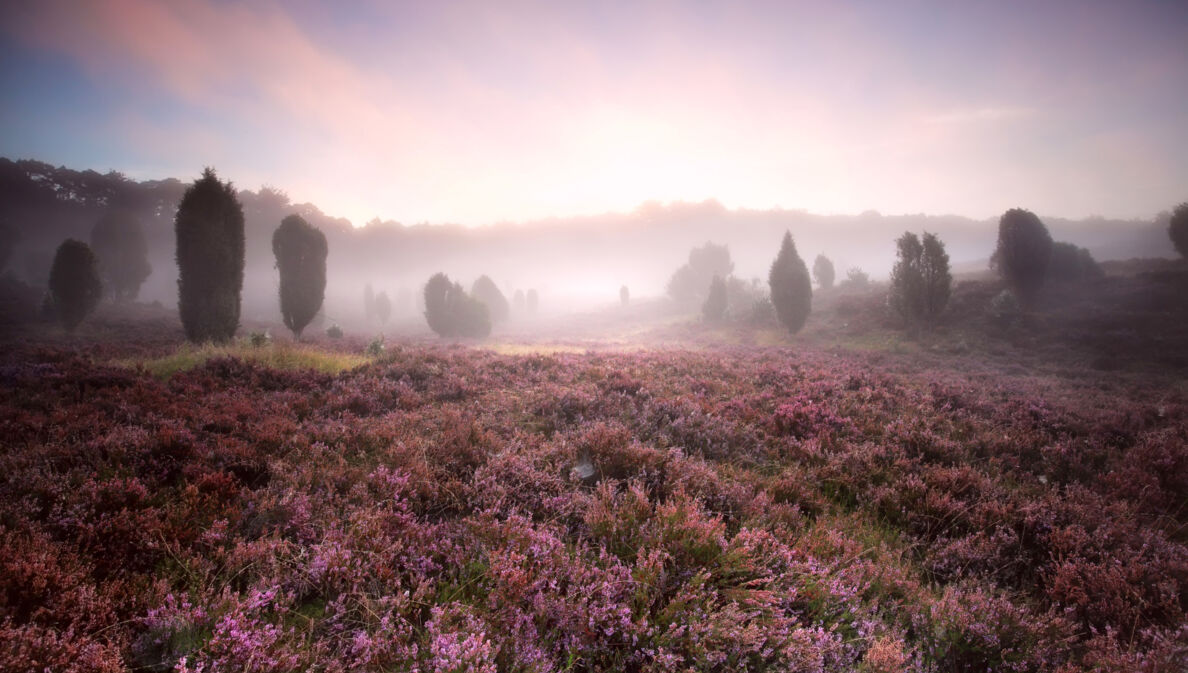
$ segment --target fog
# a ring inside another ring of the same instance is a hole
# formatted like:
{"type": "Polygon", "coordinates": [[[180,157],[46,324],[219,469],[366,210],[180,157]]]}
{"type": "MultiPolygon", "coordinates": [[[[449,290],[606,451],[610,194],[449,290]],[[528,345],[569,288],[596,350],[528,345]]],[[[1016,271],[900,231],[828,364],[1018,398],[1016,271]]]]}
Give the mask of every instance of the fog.
{"type": "MultiPolygon", "coordinates": [[[[840,279],[854,266],[878,280],[886,277],[894,261],[894,239],[905,231],[936,233],[946,245],[956,274],[984,272],[996,239],[996,219],[976,220],[954,215],[884,215],[874,212],[851,215],[821,215],[793,210],[729,210],[713,200],[700,203],[644,203],[632,212],[473,227],[372,221],[360,227],[323,213],[315,204],[295,203],[279,189],[265,188],[238,192],[245,213],[246,261],[242,316],[246,322],[279,322],[278,281],[270,238],[284,216],[296,212],[326,233],[329,246],[323,324],[361,325],[365,285],[388,294],[393,304],[393,325],[418,327],[422,286],[431,275],[441,271],[468,288],[479,275],[490,275],[510,302],[517,290],[539,292],[541,315],[557,315],[617,305],[619,288],[626,285],[634,301],[663,297],[668,279],[687,260],[690,249],[708,242],[728,246],[737,278],[764,282],[784,231],[791,231],[800,254],[810,264],[818,253],[830,258],[840,279]]],[[[52,251],[64,238],[88,239],[91,227],[110,208],[131,210],[141,222],[148,241],[153,272],[140,290],[139,301],[176,305],[177,295],[173,216],[186,183],[176,179],[136,182],[116,173],[81,172],[34,162],[1,160],[0,167],[0,217],[16,226],[18,238],[11,268],[32,284],[42,284],[52,251]]],[[[1077,220],[1043,217],[1054,238],[1088,248],[1098,260],[1169,256],[1172,252],[1165,225],[1156,220],[1125,221],[1096,218],[1077,220]]]]}

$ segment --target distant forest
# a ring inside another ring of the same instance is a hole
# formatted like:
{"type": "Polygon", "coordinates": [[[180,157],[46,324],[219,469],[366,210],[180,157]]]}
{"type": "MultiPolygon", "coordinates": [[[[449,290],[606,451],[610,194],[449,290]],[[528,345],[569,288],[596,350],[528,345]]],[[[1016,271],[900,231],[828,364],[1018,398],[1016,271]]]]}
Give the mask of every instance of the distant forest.
{"type": "MultiPolygon", "coordinates": [[[[859,266],[876,278],[885,278],[894,259],[894,239],[904,231],[935,232],[947,245],[956,273],[983,270],[995,242],[997,216],[981,221],[953,215],[818,215],[795,210],[728,210],[717,202],[644,204],[629,213],[547,219],[526,223],[499,223],[473,228],[447,224],[407,224],[375,220],[355,229],[348,220],[324,214],[314,203],[293,203],[284,192],[267,187],[237,192],[246,217],[245,314],[276,312],[276,277],[270,239],[283,217],[296,213],[325,233],[329,245],[327,310],[360,304],[365,283],[403,297],[415,297],[429,276],[441,270],[466,284],[485,273],[508,293],[517,288],[539,287],[543,297],[581,294],[585,300],[599,300],[605,287],[605,302],[617,302],[620,286],[629,285],[633,296],[661,295],[667,278],[684,261],[690,248],[708,241],[728,245],[739,277],[764,277],[784,230],[791,230],[802,253],[810,259],[821,252],[833,259],[840,273],[859,266]]],[[[86,241],[95,222],[111,209],[128,209],[142,221],[154,271],[141,290],[140,300],[176,304],[176,272],[173,221],[179,199],[189,183],[175,178],[135,181],[117,172],[80,171],[32,160],[0,159],[0,220],[19,232],[9,270],[33,285],[44,285],[54,249],[67,237],[86,241]]],[[[1161,219],[1125,221],[1096,218],[1069,220],[1040,215],[1055,238],[1088,248],[1098,260],[1173,256],[1173,251],[1161,219]]],[[[235,175],[221,172],[219,177],[235,181],[235,175]]],[[[1002,203],[1005,209],[1029,204],[1002,203]]]]}

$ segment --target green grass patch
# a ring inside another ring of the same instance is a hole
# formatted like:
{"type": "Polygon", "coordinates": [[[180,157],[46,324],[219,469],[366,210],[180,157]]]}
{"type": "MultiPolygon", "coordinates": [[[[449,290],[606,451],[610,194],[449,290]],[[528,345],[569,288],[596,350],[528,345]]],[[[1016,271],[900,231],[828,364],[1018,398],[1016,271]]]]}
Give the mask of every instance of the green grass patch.
{"type": "Polygon", "coordinates": [[[221,345],[211,344],[196,345],[185,343],[169,355],[157,358],[124,360],[118,364],[131,367],[142,367],[156,378],[167,379],[177,373],[199,367],[211,359],[231,357],[256,363],[272,369],[293,370],[312,370],[324,373],[337,374],[369,363],[373,359],[364,355],[323,350],[313,346],[283,343],[272,343],[256,347],[244,341],[221,345]]]}

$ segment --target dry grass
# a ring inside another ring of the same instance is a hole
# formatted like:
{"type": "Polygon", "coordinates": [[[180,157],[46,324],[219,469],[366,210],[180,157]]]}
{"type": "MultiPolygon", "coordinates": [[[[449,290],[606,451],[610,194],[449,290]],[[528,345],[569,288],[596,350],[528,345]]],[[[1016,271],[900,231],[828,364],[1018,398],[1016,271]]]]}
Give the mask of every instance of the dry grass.
{"type": "Polygon", "coordinates": [[[255,347],[247,342],[234,342],[225,345],[205,344],[201,345],[183,344],[172,353],[159,358],[121,360],[118,364],[131,367],[142,367],[157,378],[166,379],[178,372],[195,368],[214,358],[231,357],[260,364],[274,369],[297,370],[312,370],[324,373],[336,374],[368,363],[372,359],[364,355],[330,351],[313,346],[287,343],[271,343],[255,347]]]}

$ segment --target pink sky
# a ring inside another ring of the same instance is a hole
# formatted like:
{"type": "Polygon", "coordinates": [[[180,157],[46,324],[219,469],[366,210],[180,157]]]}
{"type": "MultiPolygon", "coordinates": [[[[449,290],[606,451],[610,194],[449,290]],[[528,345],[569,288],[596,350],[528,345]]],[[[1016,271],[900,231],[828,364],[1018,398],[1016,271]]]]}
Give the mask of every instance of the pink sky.
{"type": "Polygon", "coordinates": [[[0,154],[150,177],[194,178],[206,164],[246,189],[269,184],[359,224],[371,218],[474,224],[633,209],[646,200],[718,200],[729,207],[806,209],[817,212],[954,213],[987,218],[1015,205],[1057,216],[1147,217],[1188,197],[1187,51],[1181,45],[1186,13],[1174,3],[981,3],[403,3],[355,3],[97,0],[81,3],[46,0],[4,11],[4,52],[13,55],[3,81],[17,121],[1,138],[0,154]],[[60,104],[62,99],[91,101],[75,113],[60,104]]]}

